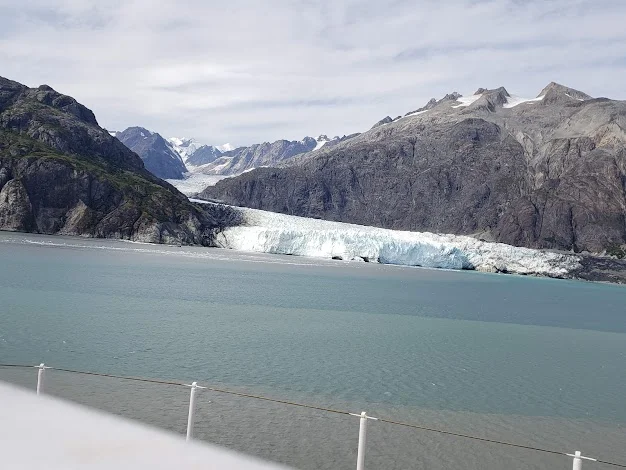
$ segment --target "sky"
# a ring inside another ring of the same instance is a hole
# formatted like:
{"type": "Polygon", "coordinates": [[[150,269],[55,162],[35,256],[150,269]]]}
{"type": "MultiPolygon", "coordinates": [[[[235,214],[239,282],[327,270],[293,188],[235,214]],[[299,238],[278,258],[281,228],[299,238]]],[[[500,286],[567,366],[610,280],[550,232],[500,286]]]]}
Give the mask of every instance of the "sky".
{"type": "Polygon", "coordinates": [[[109,0],[0,0],[0,75],[33,87],[46,83],[62,93],[71,95],[94,111],[101,126],[113,131],[139,125],[168,137],[193,137],[204,143],[245,145],[284,138],[294,140],[321,134],[341,135],[364,131],[389,114],[392,118],[423,106],[430,98],[457,91],[467,96],[479,88],[506,87],[509,93],[533,98],[552,80],[594,95],[626,100],[626,1],[622,0],[248,0],[109,0]]]}

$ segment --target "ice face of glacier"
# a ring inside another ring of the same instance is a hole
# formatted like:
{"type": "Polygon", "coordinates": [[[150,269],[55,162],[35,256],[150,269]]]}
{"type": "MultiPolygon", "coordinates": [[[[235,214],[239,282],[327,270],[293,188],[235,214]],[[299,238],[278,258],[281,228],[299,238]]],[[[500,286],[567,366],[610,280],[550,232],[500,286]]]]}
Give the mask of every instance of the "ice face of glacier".
{"type": "Polygon", "coordinates": [[[344,260],[362,260],[390,264],[452,269],[473,269],[491,272],[504,272],[562,277],[579,266],[579,258],[573,255],[548,252],[496,243],[483,242],[467,236],[445,235],[422,232],[398,231],[291,216],[251,209],[235,208],[243,213],[244,225],[225,229],[216,239],[219,246],[238,250],[326,258],[340,258],[344,260]]]}

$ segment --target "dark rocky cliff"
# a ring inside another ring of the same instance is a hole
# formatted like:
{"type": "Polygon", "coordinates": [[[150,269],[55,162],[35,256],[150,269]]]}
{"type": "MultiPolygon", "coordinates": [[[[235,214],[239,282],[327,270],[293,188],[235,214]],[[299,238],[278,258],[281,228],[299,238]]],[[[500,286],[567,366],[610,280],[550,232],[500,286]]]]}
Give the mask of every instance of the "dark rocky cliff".
{"type": "Polygon", "coordinates": [[[237,223],[237,214],[225,207],[202,208],[191,203],[173,187],[149,173],[138,156],[98,126],[94,113],[70,97],[58,93],[48,86],[33,89],[0,77],[0,230],[118,238],[160,243],[211,244],[216,231],[228,224],[237,223]]]}

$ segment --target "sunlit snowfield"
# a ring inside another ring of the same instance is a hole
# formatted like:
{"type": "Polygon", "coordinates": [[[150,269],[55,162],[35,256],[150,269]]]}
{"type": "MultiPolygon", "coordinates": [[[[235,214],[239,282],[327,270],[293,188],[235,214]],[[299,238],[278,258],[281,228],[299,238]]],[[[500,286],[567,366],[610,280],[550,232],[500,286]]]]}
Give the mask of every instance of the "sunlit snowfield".
{"type": "MultiPolygon", "coordinates": [[[[570,452],[576,450],[608,460],[626,461],[625,440],[626,287],[479,273],[421,269],[185,247],[167,247],[112,241],[0,233],[0,362],[47,363],[54,366],[138,376],[192,380],[255,393],[387,417],[477,435],[570,452]]],[[[198,437],[300,468],[353,468],[359,420],[206,392],[199,397],[198,437]]],[[[571,460],[380,424],[369,424],[367,468],[441,468],[494,469],[511,468],[571,468],[571,460]]],[[[148,385],[48,371],[48,392],[178,431],[184,430],[188,390],[162,385],[148,385]]],[[[0,369],[0,378],[34,387],[36,372],[0,369]]]]}
{"type": "Polygon", "coordinates": [[[221,180],[227,178],[227,176],[219,175],[208,175],[200,173],[189,173],[186,179],[168,179],[166,181],[176,187],[179,191],[188,196],[190,196],[200,192],[208,186],[214,185],[221,180]]]}

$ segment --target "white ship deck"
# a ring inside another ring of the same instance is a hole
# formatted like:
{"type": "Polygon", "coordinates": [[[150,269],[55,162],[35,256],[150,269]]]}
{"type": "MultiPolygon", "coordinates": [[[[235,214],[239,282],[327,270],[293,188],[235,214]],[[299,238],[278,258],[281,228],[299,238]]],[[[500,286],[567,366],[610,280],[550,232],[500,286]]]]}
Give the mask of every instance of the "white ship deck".
{"type": "Polygon", "coordinates": [[[115,416],[73,404],[48,396],[38,396],[33,392],[0,382],[0,453],[2,461],[1,468],[9,470],[33,469],[66,470],[187,469],[277,470],[285,467],[259,461],[218,447],[195,441],[186,442],[183,436],[172,434],[115,416]]]}

